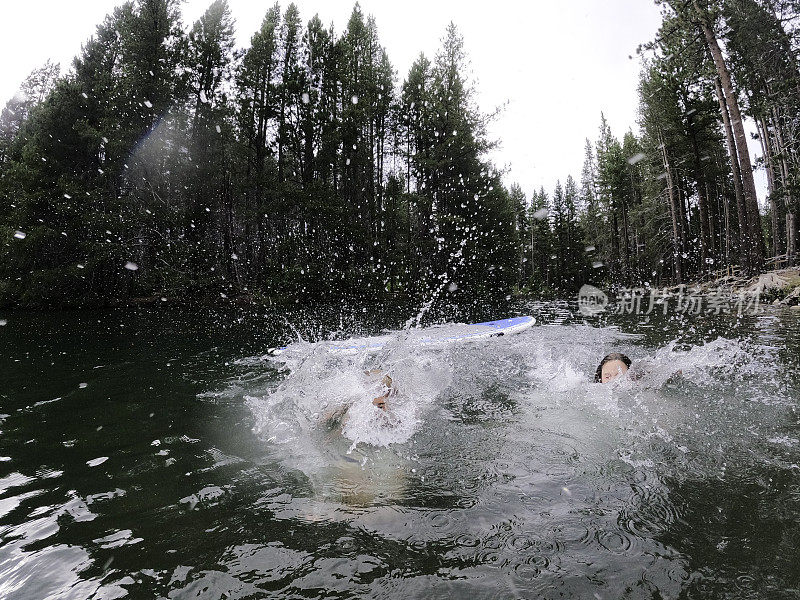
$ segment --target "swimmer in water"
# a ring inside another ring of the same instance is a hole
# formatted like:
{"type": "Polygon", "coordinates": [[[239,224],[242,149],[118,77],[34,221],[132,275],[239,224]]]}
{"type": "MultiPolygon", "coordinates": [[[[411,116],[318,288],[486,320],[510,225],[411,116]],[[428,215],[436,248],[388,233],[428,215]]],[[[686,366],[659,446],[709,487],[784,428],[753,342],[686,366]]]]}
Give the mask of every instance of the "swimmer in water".
{"type": "MultiPolygon", "coordinates": [[[[373,369],[364,371],[368,383],[376,383],[380,377],[380,383],[382,384],[381,395],[372,399],[372,404],[382,411],[388,412],[387,399],[396,394],[397,390],[393,383],[392,378],[385,372],[379,369],[373,369]]],[[[347,418],[347,412],[351,405],[346,403],[339,406],[323,415],[321,421],[329,426],[340,426],[346,422],[347,418]]]]}
{"type": "Polygon", "coordinates": [[[387,410],[386,400],[396,391],[393,387],[393,382],[390,376],[384,372],[378,369],[372,369],[374,370],[365,371],[365,374],[371,378],[376,378],[382,375],[381,382],[383,384],[385,393],[373,399],[372,404],[385,411],[387,410]]]}
{"type": "Polygon", "coordinates": [[[604,357],[597,368],[594,379],[595,383],[606,383],[613,380],[627,372],[632,363],[631,359],[625,355],[620,353],[611,353],[604,357]]]}

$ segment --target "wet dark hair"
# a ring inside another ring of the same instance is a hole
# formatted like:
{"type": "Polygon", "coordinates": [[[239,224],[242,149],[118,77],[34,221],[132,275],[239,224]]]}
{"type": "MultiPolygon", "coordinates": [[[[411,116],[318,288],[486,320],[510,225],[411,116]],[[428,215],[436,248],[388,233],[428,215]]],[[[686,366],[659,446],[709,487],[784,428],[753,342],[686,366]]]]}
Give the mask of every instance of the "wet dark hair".
{"type": "Polygon", "coordinates": [[[597,368],[594,379],[595,383],[602,383],[602,369],[605,364],[611,361],[617,360],[621,361],[625,364],[627,368],[630,368],[632,362],[630,358],[623,354],[619,353],[610,353],[603,358],[597,368]]]}

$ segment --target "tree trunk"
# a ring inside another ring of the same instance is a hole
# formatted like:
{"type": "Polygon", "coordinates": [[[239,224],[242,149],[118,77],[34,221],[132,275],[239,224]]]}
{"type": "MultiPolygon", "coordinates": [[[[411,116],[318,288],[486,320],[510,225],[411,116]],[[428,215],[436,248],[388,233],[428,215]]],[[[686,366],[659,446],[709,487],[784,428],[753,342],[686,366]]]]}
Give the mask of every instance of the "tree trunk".
{"type": "Polygon", "coordinates": [[[707,207],[710,209],[708,216],[709,237],[710,243],[710,252],[715,262],[720,255],[717,250],[718,246],[717,242],[718,238],[718,230],[715,226],[719,219],[719,205],[718,198],[716,203],[711,204],[711,192],[709,186],[708,180],[704,178],[704,183],[706,203],[707,207]],[[711,214],[713,211],[715,214],[711,214]]]}
{"type": "Polygon", "coordinates": [[[690,225],[688,217],[687,207],[681,192],[680,181],[678,174],[677,169],[674,169],[673,189],[675,190],[678,210],[681,258],[685,260],[686,249],[688,248],[687,233],[690,229],[690,225]]]}
{"type": "Polygon", "coordinates": [[[730,113],[730,119],[739,158],[744,196],[747,209],[747,224],[750,244],[748,244],[750,260],[749,267],[751,271],[759,270],[763,263],[763,237],[762,233],[752,166],[750,159],[746,136],[743,125],[743,119],[733,87],[732,80],[717,39],[711,27],[706,19],[706,14],[701,10],[697,0],[692,1],[709,50],[712,56],[724,93],[724,99],[730,113]]]}
{"type": "MultiPolygon", "coordinates": [[[[772,109],[774,131],[775,129],[776,155],[779,159],[781,183],[781,190],[783,194],[783,198],[787,213],[794,210],[794,200],[792,196],[791,175],[792,170],[797,171],[796,165],[790,166],[787,161],[787,156],[793,157],[797,155],[787,147],[781,125],[781,120],[777,108],[772,109]]],[[[788,237],[789,233],[786,229],[786,240],[788,249],[788,237]]]]}
{"type": "Polygon", "coordinates": [[[726,268],[731,266],[730,249],[731,242],[730,237],[730,203],[728,194],[724,194],[724,218],[725,240],[725,252],[726,268]]]}
{"type": "Polygon", "coordinates": [[[717,95],[724,126],[728,151],[731,158],[733,179],[736,199],[739,234],[738,238],[740,263],[744,266],[749,268],[749,255],[747,249],[749,238],[749,232],[746,224],[747,213],[741,177],[741,172],[729,114],[719,77],[715,81],[717,95]]]}
{"type": "Polygon", "coordinates": [[[622,244],[623,254],[624,276],[624,281],[629,282],[631,277],[630,254],[629,239],[628,212],[624,198],[621,203],[622,228],[623,246],[622,244]]]}
{"type": "Polygon", "coordinates": [[[778,256],[780,253],[780,239],[778,205],[776,198],[776,194],[773,169],[773,162],[770,149],[769,136],[766,122],[762,119],[757,119],[756,122],[759,133],[759,139],[765,159],[765,165],[768,183],[768,198],[770,203],[772,248],[772,256],[778,256]]]}
{"type": "Polygon", "coordinates": [[[673,231],[673,256],[675,283],[679,284],[683,283],[683,277],[681,259],[681,254],[682,250],[679,246],[680,235],[679,230],[678,214],[676,196],[673,183],[670,166],[663,137],[659,134],[659,139],[663,162],[666,175],[670,209],[673,231]]]}
{"type": "Polygon", "coordinates": [[[766,120],[762,117],[756,120],[761,147],[764,154],[768,187],[768,194],[771,195],[776,191],[775,174],[775,162],[772,153],[772,146],[770,142],[768,125],[766,120]]]}
{"type": "Polygon", "coordinates": [[[699,154],[698,143],[690,115],[689,122],[694,161],[694,176],[697,189],[698,203],[700,226],[700,244],[701,256],[700,273],[704,272],[708,267],[707,259],[713,254],[711,240],[706,193],[706,185],[699,154]]]}

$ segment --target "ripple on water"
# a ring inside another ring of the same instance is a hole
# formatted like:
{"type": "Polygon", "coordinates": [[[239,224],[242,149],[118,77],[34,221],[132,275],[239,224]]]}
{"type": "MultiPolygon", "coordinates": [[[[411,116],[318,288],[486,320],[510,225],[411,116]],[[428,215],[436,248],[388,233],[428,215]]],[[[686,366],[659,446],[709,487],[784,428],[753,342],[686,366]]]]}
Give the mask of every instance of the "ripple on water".
{"type": "Polygon", "coordinates": [[[481,544],[481,540],[472,536],[465,534],[463,534],[458,536],[455,540],[455,545],[459,547],[468,548],[473,548],[477,547],[481,544]]]}
{"type": "Polygon", "coordinates": [[[514,574],[521,579],[531,581],[539,578],[543,570],[534,564],[518,563],[514,565],[513,570],[514,574]]]}
{"type": "Polygon", "coordinates": [[[135,545],[144,541],[143,538],[137,537],[134,536],[132,530],[128,529],[124,530],[118,530],[100,538],[92,539],[93,543],[97,544],[101,549],[109,549],[116,548],[127,545],[135,545]]]}
{"type": "Polygon", "coordinates": [[[560,540],[571,546],[573,545],[582,546],[588,545],[592,540],[592,533],[588,525],[578,522],[570,523],[560,526],[556,530],[556,534],[560,540]]]}
{"type": "Polygon", "coordinates": [[[272,542],[268,544],[243,544],[231,547],[221,557],[221,562],[229,573],[248,583],[259,586],[267,584],[271,587],[278,583],[287,584],[313,561],[312,555],[308,552],[288,548],[277,542],[272,542]]]}
{"type": "Polygon", "coordinates": [[[34,478],[29,476],[24,475],[18,472],[13,472],[1,478],[0,479],[0,494],[11,488],[24,486],[34,480],[34,478]]]}
{"type": "Polygon", "coordinates": [[[618,522],[622,530],[638,539],[647,539],[657,535],[662,532],[679,519],[678,509],[669,498],[667,489],[661,483],[656,481],[650,476],[641,481],[630,484],[632,492],[625,506],[621,508],[618,522]]]}
{"type": "MultiPolygon", "coordinates": [[[[767,381],[782,375],[736,340],[693,347],[656,349],[602,327],[558,325],[500,342],[491,348],[491,362],[479,348],[433,353],[384,354],[398,381],[422,385],[424,394],[413,398],[400,436],[386,434],[395,425],[372,408],[370,384],[362,379],[366,358],[341,363],[309,355],[298,376],[260,373],[250,364],[228,388],[203,394],[202,413],[215,426],[250,395],[250,412],[214,432],[213,443],[202,432],[208,423],[187,428],[192,438],[153,433],[161,452],[190,444],[196,448],[182,457],[192,475],[176,481],[168,509],[181,518],[163,523],[165,535],[181,536],[184,524],[206,538],[202,550],[163,559],[156,537],[131,525],[129,510],[115,516],[113,499],[125,495],[125,509],[137,504],[143,473],[90,468],[80,461],[81,485],[51,481],[44,469],[31,478],[16,472],[1,479],[0,597],[111,598],[141,592],[142,597],[409,597],[676,598],[684,589],[719,590],[738,596],[757,596],[759,571],[742,563],[719,569],[741,546],[735,527],[712,515],[718,551],[705,556],[693,543],[708,537],[691,531],[678,513],[699,500],[672,494],[690,476],[701,483],[733,472],[750,486],[741,498],[724,498],[731,503],[754,500],[773,522],[792,522],[800,493],[796,426],[780,411],[796,404],[796,391],[767,381]],[[588,383],[599,352],[612,345],[652,368],[641,381],[607,388],[588,383]],[[354,422],[372,431],[319,427],[320,401],[361,401],[354,422]],[[248,450],[235,449],[240,437],[262,450],[263,464],[243,470],[248,450]],[[89,577],[111,553],[116,561],[102,584],[89,577]],[[693,569],[703,569],[709,586],[692,588],[693,569]],[[684,378],[667,383],[677,365],[687,365],[684,378]],[[214,529],[222,519],[234,519],[233,526],[214,529]],[[256,436],[241,430],[256,420],[256,436]],[[53,500],[54,489],[75,489],[53,500]],[[160,579],[161,589],[147,588],[148,582],[160,579]],[[143,570],[143,557],[155,563],[143,570]]],[[[773,570],[769,576],[787,583],[791,576],[773,570]]],[[[120,454],[103,447],[112,464],[120,454]]],[[[778,551],[764,547],[765,563],[778,551]]],[[[788,524],[781,533],[791,540],[788,524]]]]}
{"type": "Polygon", "coordinates": [[[429,521],[431,526],[441,531],[450,531],[453,527],[453,519],[449,512],[450,511],[438,511],[429,513],[429,521]]]}
{"type": "Polygon", "coordinates": [[[535,542],[526,535],[517,533],[512,535],[508,538],[507,544],[510,549],[514,551],[524,551],[534,546],[535,542]]]}
{"type": "Polygon", "coordinates": [[[627,554],[633,551],[635,537],[624,531],[616,530],[611,531],[597,531],[596,538],[599,545],[606,550],[614,554],[627,554]]]}

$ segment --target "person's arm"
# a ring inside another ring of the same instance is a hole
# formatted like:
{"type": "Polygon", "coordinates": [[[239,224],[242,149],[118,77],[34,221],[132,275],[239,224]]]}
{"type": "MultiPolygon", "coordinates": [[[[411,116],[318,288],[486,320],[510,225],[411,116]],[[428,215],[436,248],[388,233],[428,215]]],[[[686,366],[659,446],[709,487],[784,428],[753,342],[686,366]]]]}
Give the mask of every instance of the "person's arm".
{"type": "Polygon", "coordinates": [[[377,369],[373,369],[364,373],[370,376],[374,376],[383,375],[381,381],[386,390],[384,394],[373,399],[372,403],[383,411],[387,410],[386,401],[393,392],[394,391],[393,382],[390,376],[382,371],[377,369]]]}
{"type": "Polygon", "coordinates": [[[329,427],[332,427],[341,422],[348,408],[346,405],[342,405],[327,411],[321,417],[319,422],[323,423],[329,427]]]}

